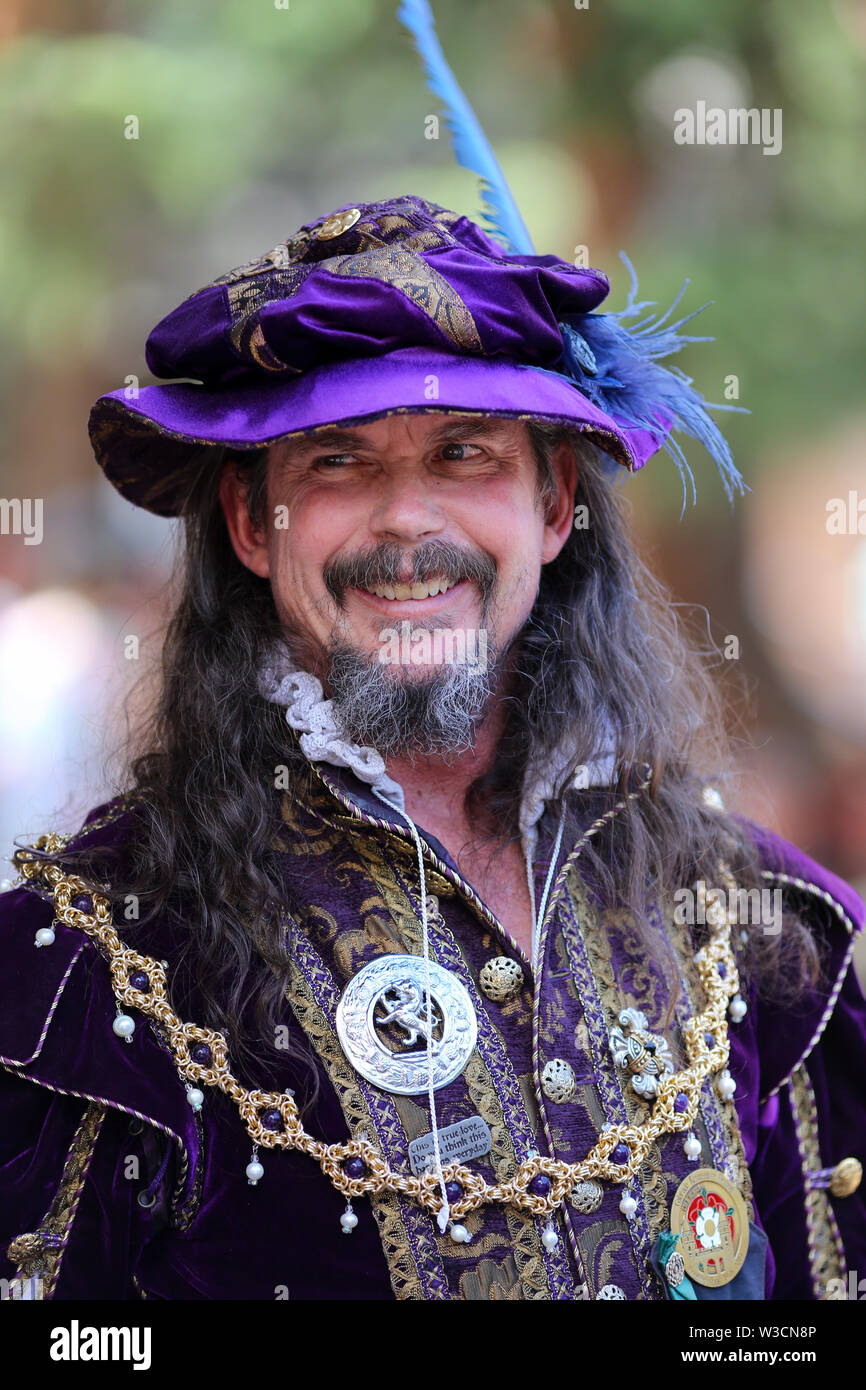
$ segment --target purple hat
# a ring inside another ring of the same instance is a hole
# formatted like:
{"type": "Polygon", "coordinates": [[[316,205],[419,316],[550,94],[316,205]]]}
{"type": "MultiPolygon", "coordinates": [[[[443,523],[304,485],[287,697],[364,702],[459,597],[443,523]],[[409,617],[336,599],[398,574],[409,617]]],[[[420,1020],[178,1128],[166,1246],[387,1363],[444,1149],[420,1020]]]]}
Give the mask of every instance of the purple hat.
{"type": "MultiPolygon", "coordinates": [[[[688,469],[670,431],[677,427],[701,439],[718,461],[727,487],[741,484],[724,441],[686,377],[657,365],[657,358],[678,350],[687,340],[672,326],[645,320],[630,332],[620,320],[643,313],[633,294],[620,315],[594,313],[610,291],[604,272],[535,253],[480,128],[472,129],[473,159],[457,156],[482,173],[484,195],[500,216],[487,218],[496,239],[471,220],[414,196],[344,207],[305,226],[262,256],[212,281],[163,318],[147,338],[146,361],[153,375],[186,381],[101,395],[90,414],[90,433],[96,457],[108,480],[130,501],[162,516],[179,515],[196,472],[212,456],[216,467],[224,449],[252,450],[323,425],[356,423],[401,411],[456,411],[570,423],[627,470],[637,470],[663,444],[688,469]]],[[[443,56],[427,31],[420,46],[429,71],[432,54],[441,88],[443,56]]],[[[426,2],[403,7],[402,20],[433,24],[426,2]]],[[[468,107],[457,112],[461,121],[475,121],[468,107]]]]}

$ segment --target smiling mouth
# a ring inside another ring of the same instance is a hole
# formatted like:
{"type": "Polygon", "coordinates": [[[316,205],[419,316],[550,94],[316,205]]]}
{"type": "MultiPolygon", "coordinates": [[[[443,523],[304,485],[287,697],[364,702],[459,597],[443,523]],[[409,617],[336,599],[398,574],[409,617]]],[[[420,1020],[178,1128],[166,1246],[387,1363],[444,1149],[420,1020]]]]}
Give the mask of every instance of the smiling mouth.
{"type": "Polygon", "coordinates": [[[460,581],[446,579],[442,577],[435,577],[426,582],[419,582],[374,586],[368,589],[362,587],[361,592],[368,593],[379,598],[396,601],[419,600],[444,593],[457,585],[460,581]]]}

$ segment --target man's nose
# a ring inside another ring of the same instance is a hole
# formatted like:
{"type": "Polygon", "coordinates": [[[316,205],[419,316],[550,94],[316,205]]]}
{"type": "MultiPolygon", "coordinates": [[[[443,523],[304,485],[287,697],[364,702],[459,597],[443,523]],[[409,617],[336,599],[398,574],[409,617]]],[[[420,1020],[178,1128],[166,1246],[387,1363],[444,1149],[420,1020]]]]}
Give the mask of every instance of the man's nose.
{"type": "Polygon", "coordinates": [[[371,532],[382,539],[413,541],[440,534],[446,524],[445,513],[433,494],[430,481],[421,471],[407,468],[396,469],[381,479],[378,492],[371,511],[369,524],[371,532]]]}

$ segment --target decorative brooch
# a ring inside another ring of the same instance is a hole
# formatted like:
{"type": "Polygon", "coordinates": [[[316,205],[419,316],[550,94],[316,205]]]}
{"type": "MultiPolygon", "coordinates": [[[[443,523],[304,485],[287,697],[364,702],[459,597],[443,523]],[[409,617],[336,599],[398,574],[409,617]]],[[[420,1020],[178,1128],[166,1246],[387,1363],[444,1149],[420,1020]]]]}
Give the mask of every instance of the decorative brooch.
{"type": "Polygon", "coordinates": [[[609,1040],[616,1064],[631,1074],[632,1088],[642,1100],[650,1101],[657,1097],[659,1078],[673,1073],[674,1067],[668,1043],[661,1035],[650,1032],[646,1015],[637,1009],[627,1007],[618,1014],[618,1025],[610,1031],[609,1040]]]}

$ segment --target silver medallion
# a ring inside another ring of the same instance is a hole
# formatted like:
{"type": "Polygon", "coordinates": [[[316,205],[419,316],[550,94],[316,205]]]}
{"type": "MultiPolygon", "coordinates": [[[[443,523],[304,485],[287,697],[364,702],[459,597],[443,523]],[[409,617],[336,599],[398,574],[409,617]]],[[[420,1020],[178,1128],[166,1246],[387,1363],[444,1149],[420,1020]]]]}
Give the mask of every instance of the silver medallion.
{"type": "MultiPolygon", "coordinates": [[[[405,1095],[421,1094],[428,1090],[428,1030],[424,958],[403,954],[389,954],[369,962],[349,982],[337,1006],[336,1031],[346,1057],[361,1076],[388,1092],[405,1095]]],[[[469,994],[454,974],[432,961],[429,966],[432,1001],[432,1083],[435,1090],[446,1085],[459,1075],[477,1046],[477,1020],[469,994]]]]}

